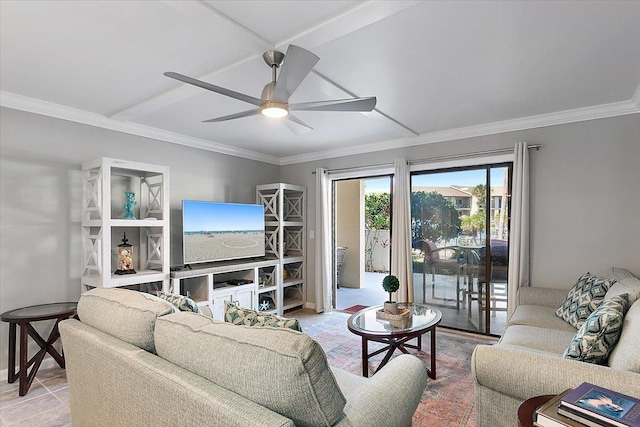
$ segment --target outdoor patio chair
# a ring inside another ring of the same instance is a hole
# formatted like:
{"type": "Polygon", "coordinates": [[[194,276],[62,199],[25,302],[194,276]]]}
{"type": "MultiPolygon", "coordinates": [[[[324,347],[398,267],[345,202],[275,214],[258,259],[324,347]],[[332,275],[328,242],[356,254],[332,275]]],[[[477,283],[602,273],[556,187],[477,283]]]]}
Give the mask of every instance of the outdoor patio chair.
{"type": "Polygon", "coordinates": [[[450,301],[455,301],[456,305],[456,309],[460,310],[460,305],[465,303],[464,296],[464,289],[461,288],[461,276],[464,276],[464,269],[466,262],[457,246],[452,246],[438,247],[433,241],[427,240],[418,240],[413,242],[413,248],[421,250],[424,256],[422,264],[423,286],[423,303],[426,303],[427,273],[431,274],[431,281],[429,285],[431,288],[431,298],[435,300],[450,301]],[[440,297],[436,296],[436,271],[444,271],[450,274],[454,274],[456,278],[455,298],[440,297]]]}
{"type": "Polygon", "coordinates": [[[486,280],[485,269],[485,262],[484,248],[481,250],[471,250],[467,259],[466,273],[467,289],[466,294],[467,298],[468,316],[469,320],[476,328],[480,329],[479,325],[483,324],[484,314],[486,310],[486,300],[487,284],[488,282],[489,302],[489,309],[493,317],[497,311],[506,311],[507,295],[508,261],[508,249],[506,241],[500,240],[491,240],[491,276],[488,281],[486,280]],[[473,318],[472,313],[472,305],[475,300],[478,306],[478,318],[477,325],[473,318]]]}

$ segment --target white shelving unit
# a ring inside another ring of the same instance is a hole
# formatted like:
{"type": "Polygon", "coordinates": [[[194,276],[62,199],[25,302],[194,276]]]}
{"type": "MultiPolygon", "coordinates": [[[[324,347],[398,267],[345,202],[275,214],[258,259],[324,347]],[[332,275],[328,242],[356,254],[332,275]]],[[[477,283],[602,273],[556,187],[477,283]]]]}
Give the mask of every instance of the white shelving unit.
{"type": "Polygon", "coordinates": [[[169,171],[168,167],[108,158],[100,158],[83,164],[82,171],[83,190],[82,199],[82,224],[83,259],[81,279],[82,292],[95,287],[116,287],[138,285],[158,282],[164,291],[169,291],[169,278],[170,270],[169,171]],[[112,274],[117,268],[117,246],[121,241],[125,233],[130,244],[134,245],[133,252],[135,274],[121,275],[112,274]],[[136,195],[135,219],[124,219],[124,191],[134,191],[136,195]]]}
{"type": "Polygon", "coordinates": [[[265,207],[265,254],[276,258],[277,264],[271,286],[258,289],[258,300],[267,295],[272,298],[276,306],[275,312],[280,315],[285,311],[292,308],[304,306],[306,299],[306,187],[282,183],[276,183],[256,186],[256,201],[265,207]]]}

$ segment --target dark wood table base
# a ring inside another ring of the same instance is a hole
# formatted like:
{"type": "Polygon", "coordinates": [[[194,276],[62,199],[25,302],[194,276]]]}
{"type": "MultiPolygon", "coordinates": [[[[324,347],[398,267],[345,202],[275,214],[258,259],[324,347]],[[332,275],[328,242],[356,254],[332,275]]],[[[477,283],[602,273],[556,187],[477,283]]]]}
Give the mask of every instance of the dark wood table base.
{"type": "Polygon", "coordinates": [[[56,303],[56,304],[27,307],[2,314],[2,320],[9,323],[8,373],[7,375],[8,383],[13,383],[19,379],[19,396],[24,396],[28,391],[44,358],[49,353],[61,368],[65,369],[65,361],[63,356],[54,348],[54,344],[60,337],[58,326],[60,321],[76,315],[75,303],[56,303]],[[38,321],[55,319],[55,324],[46,340],[35,330],[31,323],[38,321]],[[28,339],[29,335],[41,349],[31,358],[28,357],[28,339]],[[16,350],[17,326],[20,326],[19,351],[19,371],[16,373],[16,350]],[[28,309],[40,309],[44,310],[43,314],[23,315],[28,309]],[[50,307],[50,312],[45,311],[50,307]]]}
{"type": "MultiPolygon", "coordinates": [[[[369,377],[369,365],[368,360],[372,357],[387,351],[387,353],[376,370],[377,371],[384,367],[388,363],[396,349],[406,354],[410,354],[407,348],[415,349],[421,352],[422,346],[422,336],[426,331],[420,331],[398,338],[393,338],[369,336],[362,336],[362,355],[363,377],[369,377]],[[372,341],[386,344],[386,346],[371,353],[368,353],[368,341],[372,341]],[[415,338],[417,339],[417,345],[410,344],[407,342],[415,338]]],[[[427,368],[428,376],[432,379],[436,379],[436,339],[435,326],[429,330],[431,347],[430,358],[430,368],[427,368]]]]}

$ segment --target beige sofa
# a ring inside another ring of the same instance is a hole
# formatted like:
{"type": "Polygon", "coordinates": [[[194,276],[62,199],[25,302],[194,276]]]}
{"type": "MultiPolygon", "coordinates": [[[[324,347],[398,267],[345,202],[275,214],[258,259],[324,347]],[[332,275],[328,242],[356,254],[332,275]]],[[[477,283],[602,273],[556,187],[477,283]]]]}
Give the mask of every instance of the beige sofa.
{"type": "Polygon", "coordinates": [[[472,372],[475,382],[476,421],[478,427],[517,426],[517,409],[524,400],[538,395],[557,394],[569,388],[573,388],[584,382],[589,382],[640,398],[640,299],[630,307],[624,319],[622,335],[609,359],[609,367],[561,358],[577,329],[555,315],[556,310],[566,298],[567,290],[532,288],[519,289],[517,306],[499,343],[495,345],[479,345],[472,355],[472,372]]]}
{"type": "Polygon", "coordinates": [[[182,312],[175,313],[172,305],[149,294],[119,289],[95,289],[83,294],[78,304],[79,320],[71,319],[59,323],[66,363],[72,421],[76,426],[115,425],[303,426],[408,426],[411,421],[427,382],[426,370],[421,361],[414,356],[404,355],[397,357],[370,379],[329,367],[323,349],[306,334],[283,328],[238,326],[215,321],[204,315],[182,312]]]}

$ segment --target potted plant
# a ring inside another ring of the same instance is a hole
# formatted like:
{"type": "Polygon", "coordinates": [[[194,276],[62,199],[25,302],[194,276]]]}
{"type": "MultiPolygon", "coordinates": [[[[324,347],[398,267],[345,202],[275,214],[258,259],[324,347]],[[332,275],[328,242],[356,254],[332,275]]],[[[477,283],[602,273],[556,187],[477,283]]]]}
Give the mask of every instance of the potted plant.
{"type": "Polygon", "coordinates": [[[385,291],[389,293],[389,300],[384,303],[384,311],[393,314],[398,314],[398,309],[397,302],[392,301],[392,293],[398,291],[400,284],[398,278],[395,276],[390,274],[384,278],[382,282],[382,286],[385,291]]]}

